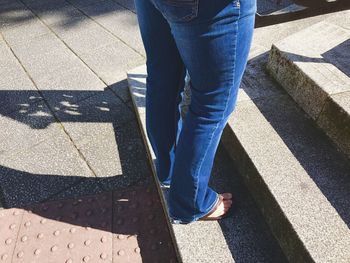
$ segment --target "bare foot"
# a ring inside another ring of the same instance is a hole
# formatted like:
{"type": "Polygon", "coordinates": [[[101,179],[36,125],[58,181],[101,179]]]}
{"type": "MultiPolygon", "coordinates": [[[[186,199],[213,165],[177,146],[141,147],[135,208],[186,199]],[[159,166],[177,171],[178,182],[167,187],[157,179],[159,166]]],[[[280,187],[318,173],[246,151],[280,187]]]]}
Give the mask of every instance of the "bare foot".
{"type": "Polygon", "coordinates": [[[220,201],[219,199],[219,204],[206,216],[203,217],[199,220],[216,220],[221,219],[222,216],[225,215],[232,205],[232,194],[228,193],[224,193],[219,195],[220,201]]]}
{"type": "Polygon", "coordinates": [[[224,193],[220,194],[222,195],[224,199],[230,199],[228,200],[232,199],[232,194],[230,193],[224,193]]]}

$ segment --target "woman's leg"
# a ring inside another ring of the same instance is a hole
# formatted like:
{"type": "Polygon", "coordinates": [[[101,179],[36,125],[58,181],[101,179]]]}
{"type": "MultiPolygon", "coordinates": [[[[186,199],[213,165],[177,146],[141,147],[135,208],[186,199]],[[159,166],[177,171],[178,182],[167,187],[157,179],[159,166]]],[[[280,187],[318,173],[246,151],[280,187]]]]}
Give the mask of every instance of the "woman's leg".
{"type": "Polygon", "coordinates": [[[223,130],[231,113],[234,109],[242,76],[245,69],[252,38],[256,8],[256,0],[194,0],[190,1],[176,0],[152,0],[168,21],[179,52],[191,78],[191,103],[182,125],[176,150],[169,199],[169,209],[171,217],[179,222],[186,223],[194,221],[207,214],[217,201],[218,194],[210,188],[208,184],[217,147],[223,130]]]}
{"type": "Polygon", "coordinates": [[[147,134],[157,159],[156,165],[158,178],[162,184],[170,184],[172,168],[174,161],[176,136],[181,128],[179,105],[181,98],[180,94],[184,88],[185,69],[179,54],[168,24],[162,15],[153,5],[149,0],[135,0],[141,33],[147,56],[147,72],[146,111],[146,126],[147,134]]]}

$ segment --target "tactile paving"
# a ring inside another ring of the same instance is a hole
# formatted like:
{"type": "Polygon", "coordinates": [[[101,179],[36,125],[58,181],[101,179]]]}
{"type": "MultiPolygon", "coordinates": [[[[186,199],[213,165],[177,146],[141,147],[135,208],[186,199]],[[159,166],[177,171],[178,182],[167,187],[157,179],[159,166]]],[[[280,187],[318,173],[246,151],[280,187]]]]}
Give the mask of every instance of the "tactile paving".
{"type": "Polygon", "coordinates": [[[22,218],[23,214],[23,210],[15,208],[10,209],[1,209],[0,212],[0,262],[3,263],[7,262],[11,262],[12,255],[15,247],[17,236],[19,231],[22,218]]]}
{"type": "Polygon", "coordinates": [[[113,203],[114,208],[113,213],[114,250],[114,258],[115,262],[128,262],[132,263],[143,262],[177,262],[174,248],[171,239],[165,216],[164,215],[158,194],[155,187],[139,187],[131,191],[119,192],[114,192],[113,203]]]}
{"type": "Polygon", "coordinates": [[[116,262],[125,263],[130,262],[134,263],[141,262],[177,262],[176,255],[164,213],[155,186],[138,186],[128,190],[110,192],[67,200],[47,202],[26,207],[22,209],[13,208],[0,210],[0,262],[40,262],[51,263],[62,262],[66,263],[85,262],[116,262]]]}
{"type": "Polygon", "coordinates": [[[101,195],[83,197],[73,200],[50,202],[30,207],[24,213],[13,258],[13,262],[45,262],[49,263],[60,262],[70,263],[77,262],[112,262],[112,225],[111,227],[112,215],[111,207],[112,199],[112,193],[105,193],[101,195]]]}

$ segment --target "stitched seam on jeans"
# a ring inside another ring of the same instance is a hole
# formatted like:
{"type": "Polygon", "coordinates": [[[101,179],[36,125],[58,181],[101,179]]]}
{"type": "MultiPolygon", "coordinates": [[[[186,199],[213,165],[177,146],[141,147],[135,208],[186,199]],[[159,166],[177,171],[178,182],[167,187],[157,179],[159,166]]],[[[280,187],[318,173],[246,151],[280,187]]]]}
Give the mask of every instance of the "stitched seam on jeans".
{"type": "MultiPolygon", "coordinates": [[[[176,114],[178,110],[179,112],[179,107],[181,103],[183,101],[180,101],[180,103],[175,105],[175,109],[174,120],[175,124],[174,127],[176,127],[175,130],[175,136],[174,147],[174,151],[176,150],[177,146],[176,139],[177,141],[177,132],[180,132],[177,130],[178,122],[176,122],[176,114]]],[[[178,87],[177,90],[176,94],[179,96],[180,95],[179,92],[181,88],[181,85],[182,81],[180,78],[177,87],[178,87]]],[[[186,66],[182,65],[181,74],[181,78],[184,75],[185,67],[186,66]]],[[[180,115],[179,119],[180,117],[181,119],[181,109],[179,113],[180,115]]]]}
{"type": "Polygon", "coordinates": [[[219,194],[216,194],[216,196],[215,200],[211,206],[209,206],[209,207],[203,214],[205,215],[202,215],[195,217],[196,218],[192,220],[196,221],[201,218],[205,216],[210,213],[211,213],[211,212],[214,207],[215,206],[217,205],[220,199],[219,196],[219,194]]]}
{"type": "MultiPolygon", "coordinates": [[[[199,168],[197,169],[196,186],[195,196],[193,206],[194,208],[198,192],[198,184],[199,178],[198,174],[201,168],[202,168],[203,162],[207,154],[209,147],[206,150],[206,151],[202,159],[201,159],[199,168]]],[[[234,64],[233,71],[233,85],[235,84],[234,81],[235,81],[236,71],[237,51],[236,53],[237,47],[237,37],[235,38],[234,55],[234,61],[233,66],[234,64]]],[[[231,93],[231,92],[233,88],[230,88],[228,96],[226,101],[225,108],[223,112],[222,117],[223,118],[227,109],[228,104],[231,93]]],[[[213,136],[217,129],[219,125],[219,122],[218,122],[212,133],[212,135],[209,141],[208,147],[212,140],[213,136]]],[[[238,24],[240,17],[240,10],[239,8],[238,19],[236,23],[236,33],[238,36],[238,24]]],[[[194,215],[192,220],[195,220],[196,216],[195,217],[194,215]]]]}
{"type": "MultiPolygon", "coordinates": [[[[206,151],[203,156],[201,160],[200,161],[199,168],[197,169],[196,178],[196,187],[194,199],[193,206],[195,208],[196,199],[198,194],[198,187],[199,175],[198,175],[201,168],[203,164],[203,162],[206,156],[211,142],[214,134],[219,124],[218,122],[214,129],[209,140],[209,142],[206,151]]],[[[195,220],[196,216],[193,216],[192,220],[195,220]]]]}

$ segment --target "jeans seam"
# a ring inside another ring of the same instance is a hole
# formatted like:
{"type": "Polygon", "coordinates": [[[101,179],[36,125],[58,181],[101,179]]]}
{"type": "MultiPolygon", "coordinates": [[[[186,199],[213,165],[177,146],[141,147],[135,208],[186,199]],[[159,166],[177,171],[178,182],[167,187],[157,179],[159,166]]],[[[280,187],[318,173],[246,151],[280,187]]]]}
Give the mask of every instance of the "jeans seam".
{"type": "MultiPolygon", "coordinates": [[[[237,51],[237,36],[235,39],[234,51],[233,76],[233,85],[235,84],[236,68],[237,54],[236,49],[237,51]]],[[[198,193],[198,182],[199,178],[198,173],[196,176],[196,187],[194,199],[193,207],[195,207],[195,204],[198,193]]],[[[230,88],[228,96],[226,101],[225,108],[223,112],[222,117],[223,118],[227,109],[229,98],[231,94],[231,92],[233,88],[230,88]]],[[[209,146],[200,162],[199,168],[197,169],[197,173],[200,171],[201,168],[203,164],[203,160],[204,160],[207,154],[209,146]]],[[[208,146],[211,142],[214,134],[216,131],[219,125],[220,121],[219,121],[214,129],[210,138],[208,146]]],[[[238,32],[239,28],[238,29],[238,24],[240,17],[240,8],[238,11],[238,19],[236,23],[236,32],[238,32]]],[[[195,220],[196,216],[193,216],[192,220],[195,220]]]]}
{"type": "MultiPolygon", "coordinates": [[[[174,120],[175,126],[174,124],[175,130],[175,136],[174,147],[174,151],[175,151],[177,147],[177,142],[176,144],[177,138],[177,132],[178,132],[177,130],[178,122],[176,122],[176,112],[179,111],[179,104],[176,104],[175,102],[175,109],[174,120]]],[[[183,80],[179,79],[179,81],[177,87],[178,87],[177,89],[177,93],[178,97],[180,95],[179,92],[181,88],[181,83],[182,83],[181,81],[183,80]]],[[[186,66],[182,65],[181,74],[180,78],[185,74],[184,73],[185,67],[186,66]]],[[[180,115],[180,119],[181,117],[181,112],[179,113],[180,115]]],[[[181,105],[181,100],[180,103],[181,105]]]]}

